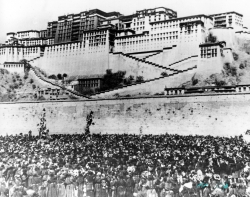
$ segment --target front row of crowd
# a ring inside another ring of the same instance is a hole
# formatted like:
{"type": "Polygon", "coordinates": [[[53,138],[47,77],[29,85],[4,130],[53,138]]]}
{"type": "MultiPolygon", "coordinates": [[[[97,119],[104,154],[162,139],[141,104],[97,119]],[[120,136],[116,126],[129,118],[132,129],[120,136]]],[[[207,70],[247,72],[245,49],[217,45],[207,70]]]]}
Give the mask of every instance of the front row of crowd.
{"type": "Polygon", "coordinates": [[[14,136],[0,136],[0,197],[17,197],[28,196],[33,197],[37,196],[46,197],[134,197],[168,197],[195,196],[200,197],[221,196],[250,196],[250,147],[240,136],[228,138],[224,137],[200,136],[185,136],[165,134],[161,135],[133,135],[125,134],[121,135],[95,134],[54,135],[39,137],[30,135],[22,134],[14,136]]]}

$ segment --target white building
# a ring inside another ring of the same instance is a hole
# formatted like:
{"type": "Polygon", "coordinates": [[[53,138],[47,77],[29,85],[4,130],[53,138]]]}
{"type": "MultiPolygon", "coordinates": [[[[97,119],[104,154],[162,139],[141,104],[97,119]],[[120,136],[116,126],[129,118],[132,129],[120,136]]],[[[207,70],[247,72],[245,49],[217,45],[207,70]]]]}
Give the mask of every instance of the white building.
{"type": "Polygon", "coordinates": [[[17,32],[15,36],[17,36],[15,37],[19,39],[30,38],[39,38],[40,34],[40,32],[36,30],[29,30],[25,31],[21,31],[17,32]]]}
{"type": "Polygon", "coordinates": [[[136,33],[134,33],[123,31],[118,32],[115,39],[115,52],[133,53],[137,52],[146,51],[162,50],[163,48],[170,47],[174,45],[187,44],[196,44],[198,49],[199,44],[203,43],[207,34],[209,29],[213,27],[213,21],[211,17],[204,15],[196,15],[194,16],[185,17],[163,20],[154,20],[150,22],[145,26],[137,27],[138,26],[132,26],[136,33]],[[142,27],[144,31],[140,31],[142,27]]]}
{"type": "MultiPolygon", "coordinates": [[[[208,16],[204,14],[177,18],[177,12],[167,8],[161,7],[151,9],[139,10],[135,14],[124,16],[116,12],[107,14],[104,18],[98,15],[103,13],[99,10],[93,10],[93,12],[87,14],[93,18],[86,18],[85,12],[76,15],[60,16],[58,21],[50,22],[47,30],[37,31],[33,30],[7,34],[7,41],[5,46],[0,46],[0,63],[9,62],[17,62],[23,59],[30,60],[32,65],[40,67],[51,74],[64,73],[71,75],[77,75],[82,74],[86,75],[101,74],[105,74],[107,69],[122,69],[129,63],[131,72],[140,73],[139,69],[143,66],[149,70],[154,68],[155,64],[166,67],[173,66],[186,70],[190,66],[195,66],[200,62],[210,62],[201,56],[200,45],[206,42],[206,38],[210,31],[219,31],[220,35],[224,35],[224,30],[227,33],[242,28],[242,15],[235,12],[230,12],[208,16]],[[72,41],[68,32],[74,26],[72,37],[74,33],[76,41],[72,41]],[[140,60],[129,57],[130,55],[140,59],[140,60]],[[183,61],[187,65],[182,67],[183,61]],[[80,31],[79,35],[73,32],[80,31]],[[75,23],[69,21],[75,19],[75,23]],[[199,57],[203,61],[198,61],[199,57]]],[[[227,41],[227,47],[231,43],[227,41]]],[[[224,39],[220,37],[220,42],[224,39]]]]}
{"type": "Polygon", "coordinates": [[[243,15],[236,12],[225,12],[227,13],[222,13],[211,15],[209,15],[213,18],[214,22],[214,27],[223,27],[227,28],[230,27],[234,29],[236,30],[234,31],[239,31],[243,30],[243,15]]]}

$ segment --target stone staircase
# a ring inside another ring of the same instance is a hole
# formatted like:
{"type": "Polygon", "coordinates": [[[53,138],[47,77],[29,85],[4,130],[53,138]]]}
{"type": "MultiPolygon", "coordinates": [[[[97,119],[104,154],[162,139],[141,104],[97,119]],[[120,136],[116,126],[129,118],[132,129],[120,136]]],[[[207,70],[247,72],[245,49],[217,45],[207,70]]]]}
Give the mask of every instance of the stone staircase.
{"type": "Polygon", "coordinates": [[[198,55],[193,55],[195,56],[191,56],[178,61],[173,63],[168,66],[170,68],[177,70],[184,70],[192,66],[193,65],[197,65],[198,63],[198,55]]]}
{"type": "Polygon", "coordinates": [[[153,54],[146,56],[143,58],[141,59],[145,61],[146,59],[154,56],[159,54],[163,52],[164,51],[160,51],[158,52],[157,52],[153,54]]]}
{"type": "Polygon", "coordinates": [[[171,64],[169,64],[169,67],[174,67],[176,64],[181,63],[184,61],[188,60],[195,57],[198,57],[198,55],[194,55],[196,56],[191,56],[180,60],[171,64]]]}
{"type": "Polygon", "coordinates": [[[163,69],[166,71],[170,71],[176,73],[174,72],[178,72],[178,70],[165,67],[161,65],[148,61],[132,56],[128,54],[125,54],[121,52],[119,54],[123,55],[124,56],[132,59],[138,62],[142,62],[155,67],[163,69]]]}
{"type": "MultiPolygon", "coordinates": [[[[164,69],[167,71],[169,71],[174,72],[172,73],[178,72],[182,70],[188,69],[189,67],[190,66],[186,66],[186,67],[182,69],[183,68],[179,69],[177,67],[181,64],[183,64],[187,62],[188,61],[192,60],[199,57],[198,56],[198,55],[191,56],[177,61],[171,64],[166,67],[167,66],[160,65],[156,63],[146,60],[146,58],[141,59],[130,55],[129,54],[125,54],[121,52],[120,54],[124,56],[132,59],[139,62],[143,62],[155,67],[159,68],[164,69]]],[[[154,56],[152,55],[157,55],[161,53],[162,52],[158,52],[154,54],[151,54],[150,57],[154,56]]]]}

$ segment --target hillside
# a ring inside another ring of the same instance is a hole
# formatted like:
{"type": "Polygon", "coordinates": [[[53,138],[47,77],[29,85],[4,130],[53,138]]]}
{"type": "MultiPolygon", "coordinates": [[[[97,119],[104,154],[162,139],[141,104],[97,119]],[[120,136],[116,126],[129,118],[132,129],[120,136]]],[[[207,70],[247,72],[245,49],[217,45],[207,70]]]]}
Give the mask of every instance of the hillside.
{"type": "Polygon", "coordinates": [[[11,101],[25,100],[29,100],[33,101],[38,99],[33,95],[36,91],[40,84],[33,77],[29,75],[23,75],[16,73],[11,73],[7,70],[3,69],[0,69],[0,101],[4,102],[11,101]]]}
{"type": "MultiPolygon", "coordinates": [[[[39,88],[52,88],[53,86],[49,84],[46,84],[43,82],[41,80],[31,73],[24,74],[14,73],[10,73],[8,70],[4,69],[0,69],[0,102],[17,101],[30,101],[45,100],[45,98],[43,97],[38,97],[38,92],[37,92],[39,88]]],[[[68,98],[65,99],[69,99],[69,96],[68,98]]]]}
{"type": "Polygon", "coordinates": [[[180,84],[179,87],[189,87],[212,86],[217,85],[215,86],[230,85],[237,85],[250,84],[250,41],[245,40],[241,39],[238,39],[236,44],[232,51],[233,53],[233,57],[234,59],[232,63],[225,62],[222,70],[221,73],[213,74],[209,76],[211,77],[205,78],[200,74],[198,75],[194,75],[190,80],[183,84],[180,84]]]}

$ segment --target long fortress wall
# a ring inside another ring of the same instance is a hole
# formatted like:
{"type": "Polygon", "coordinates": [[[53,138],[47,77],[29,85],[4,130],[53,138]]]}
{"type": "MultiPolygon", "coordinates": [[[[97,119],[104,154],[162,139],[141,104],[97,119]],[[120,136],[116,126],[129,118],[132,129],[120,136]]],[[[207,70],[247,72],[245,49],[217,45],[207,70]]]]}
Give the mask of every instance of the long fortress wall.
{"type": "Polygon", "coordinates": [[[39,118],[45,108],[46,112],[47,127],[51,133],[68,133],[83,132],[86,122],[86,116],[92,111],[94,112],[93,123],[90,128],[91,132],[98,133],[133,133],[156,134],[168,132],[168,133],[191,134],[218,135],[225,136],[238,135],[250,128],[250,94],[234,94],[228,95],[211,95],[168,97],[129,98],[123,99],[101,100],[48,102],[26,103],[0,103],[0,131],[2,135],[7,134],[13,134],[22,132],[26,133],[30,130],[37,134],[37,124],[40,123],[39,118]]]}

